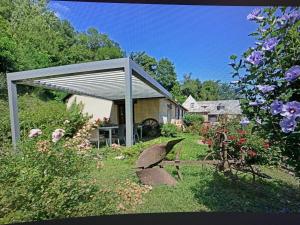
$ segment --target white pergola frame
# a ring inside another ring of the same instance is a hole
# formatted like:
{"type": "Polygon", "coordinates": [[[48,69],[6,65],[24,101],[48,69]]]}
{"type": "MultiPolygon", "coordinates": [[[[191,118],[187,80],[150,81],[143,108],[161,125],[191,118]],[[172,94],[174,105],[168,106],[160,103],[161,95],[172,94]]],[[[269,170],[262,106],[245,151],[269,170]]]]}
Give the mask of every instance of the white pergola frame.
{"type": "MultiPolygon", "coordinates": [[[[136,94],[135,98],[145,98],[146,90],[138,90],[144,88],[148,90],[148,98],[157,97],[165,97],[171,100],[173,96],[137,64],[129,58],[120,58],[116,59],[99,61],[61,66],[11,73],[7,73],[7,80],[9,103],[10,116],[13,146],[16,151],[17,147],[17,143],[20,138],[20,130],[17,99],[17,84],[24,84],[32,86],[40,86],[48,89],[59,90],[74,94],[84,95],[109,100],[116,100],[112,96],[108,97],[106,92],[101,92],[101,86],[91,86],[90,82],[85,84],[83,76],[87,74],[92,76],[98,73],[93,80],[99,82],[99,73],[106,73],[118,71],[123,71],[124,77],[115,84],[111,83],[111,88],[115,87],[124,81],[124,82],[119,90],[110,90],[116,94],[122,92],[123,99],[125,99],[126,129],[126,146],[129,147],[133,145],[133,79],[134,79],[135,90],[136,94]],[[64,83],[60,81],[59,85],[53,84],[49,84],[48,80],[55,79],[64,77],[69,79],[64,83]],[[78,82],[78,76],[81,76],[81,82],[80,85],[74,85],[74,83],[78,82]],[[146,86],[140,86],[142,81],[146,86]],[[67,83],[71,81],[73,85],[67,83]],[[149,86],[153,92],[149,91],[149,86]],[[142,93],[144,97],[139,97],[142,93]]],[[[109,78],[113,80],[113,75],[109,78]]]]}

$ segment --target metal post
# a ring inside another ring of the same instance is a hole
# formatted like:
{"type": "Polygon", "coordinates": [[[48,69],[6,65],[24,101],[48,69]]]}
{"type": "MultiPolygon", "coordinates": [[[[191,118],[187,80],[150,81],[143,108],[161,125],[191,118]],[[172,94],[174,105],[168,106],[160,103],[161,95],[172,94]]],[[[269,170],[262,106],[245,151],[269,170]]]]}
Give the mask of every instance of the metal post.
{"type": "Polygon", "coordinates": [[[128,64],[127,62],[124,69],[125,71],[125,107],[126,127],[126,147],[129,147],[133,145],[133,113],[132,94],[132,70],[130,65],[130,61],[128,58],[128,64]]]}
{"type": "Polygon", "coordinates": [[[9,106],[10,114],[10,121],[11,125],[12,141],[14,150],[17,151],[17,142],[20,138],[20,130],[18,113],[17,96],[17,88],[16,83],[15,83],[10,80],[7,81],[8,89],[9,106]]]}

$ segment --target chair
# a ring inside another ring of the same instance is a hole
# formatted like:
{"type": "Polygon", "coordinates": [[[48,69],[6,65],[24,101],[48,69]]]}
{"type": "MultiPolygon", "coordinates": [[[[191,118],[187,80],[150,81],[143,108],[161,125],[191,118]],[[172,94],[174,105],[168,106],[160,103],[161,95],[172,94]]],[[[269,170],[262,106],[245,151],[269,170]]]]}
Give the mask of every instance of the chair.
{"type": "Polygon", "coordinates": [[[140,140],[137,127],[137,124],[135,124],[133,128],[133,134],[134,142],[135,144],[137,139],[139,141],[140,140]]]}
{"type": "Polygon", "coordinates": [[[117,134],[113,135],[112,136],[112,140],[113,142],[117,141],[117,142],[120,146],[121,141],[125,143],[126,143],[126,135],[125,124],[120,124],[118,130],[117,129],[117,134]]]}
{"type": "Polygon", "coordinates": [[[100,148],[100,144],[101,142],[105,142],[106,145],[108,145],[108,140],[105,136],[104,134],[100,134],[99,130],[97,129],[95,129],[91,134],[89,140],[91,143],[95,143],[96,144],[98,149],[100,148]]]}

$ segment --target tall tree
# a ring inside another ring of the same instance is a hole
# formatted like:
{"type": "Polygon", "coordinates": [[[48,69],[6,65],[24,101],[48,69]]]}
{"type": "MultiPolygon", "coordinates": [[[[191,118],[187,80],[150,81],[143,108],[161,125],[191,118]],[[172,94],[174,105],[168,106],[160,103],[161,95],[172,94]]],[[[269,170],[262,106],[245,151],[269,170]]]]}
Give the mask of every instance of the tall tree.
{"type": "Polygon", "coordinates": [[[230,84],[226,83],[220,83],[219,86],[219,99],[222,100],[232,100],[239,99],[240,97],[238,93],[237,94],[235,90],[230,84]]]}
{"type": "Polygon", "coordinates": [[[184,75],[184,80],[181,88],[182,90],[183,96],[184,94],[187,98],[190,94],[191,95],[197,100],[199,100],[200,97],[201,83],[199,79],[193,79],[191,73],[184,75]]]}
{"type": "MultiPolygon", "coordinates": [[[[87,32],[76,32],[69,22],[58,18],[53,12],[48,9],[48,0],[42,0],[34,1],[32,0],[2,0],[0,3],[0,83],[1,93],[6,93],[5,78],[4,73],[8,72],[33,69],[75,63],[98,60],[117,58],[123,57],[125,54],[117,43],[113,41],[106,35],[93,28],[87,30],[87,32]]],[[[28,91],[28,87],[24,90],[28,91]]]]}
{"type": "Polygon", "coordinates": [[[212,100],[219,100],[219,81],[215,81],[209,80],[203,82],[202,85],[200,93],[200,99],[205,101],[212,100]]]}
{"type": "Polygon", "coordinates": [[[136,62],[138,64],[143,67],[144,70],[150,75],[154,78],[156,78],[157,68],[157,64],[158,64],[155,58],[148,55],[144,52],[133,52],[130,54],[130,58],[136,62]]]}
{"type": "Polygon", "coordinates": [[[159,60],[157,67],[156,80],[164,87],[169,91],[171,91],[175,84],[177,80],[177,75],[175,71],[175,67],[173,63],[168,59],[167,58],[163,58],[159,60]]]}
{"type": "Polygon", "coordinates": [[[183,93],[181,89],[181,86],[179,82],[177,81],[172,88],[171,93],[173,96],[175,101],[180,102],[178,103],[182,103],[186,100],[186,96],[183,93]]]}

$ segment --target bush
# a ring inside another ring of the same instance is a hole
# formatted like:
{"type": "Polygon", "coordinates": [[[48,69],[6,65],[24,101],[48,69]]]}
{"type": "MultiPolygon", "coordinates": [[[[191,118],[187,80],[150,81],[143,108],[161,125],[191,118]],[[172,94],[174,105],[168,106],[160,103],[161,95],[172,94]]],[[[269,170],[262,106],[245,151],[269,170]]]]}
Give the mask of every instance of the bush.
{"type": "Polygon", "coordinates": [[[37,137],[36,139],[22,142],[19,147],[21,154],[6,153],[0,157],[0,219],[0,223],[10,223],[20,221],[24,221],[41,220],[55,218],[61,218],[73,216],[91,215],[94,211],[91,202],[95,203],[97,198],[97,204],[102,204],[103,210],[106,210],[107,204],[106,195],[100,194],[98,188],[89,176],[88,166],[91,159],[85,158],[79,155],[75,150],[67,149],[63,147],[64,141],[52,143],[37,137]]]}
{"type": "MultiPolygon", "coordinates": [[[[43,131],[43,135],[48,136],[57,128],[61,128],[66,131],[65,136],[70,137],[87,121],[88,117],[82,114],[82,109],[80,105],[73,104],[68,110],[65,103],[59,102],[53,100],[43,101],[36,97],[35,96],[27,94],[19,97],[18,100],[20,121],[21,139],[27,139],[29,131],[34,128],[38,128],[43,131]]],[[[11,135],[9,115],[8,102],[0,99],[0,111],[4,113],[2,113],[0,119],[0,150],[5,146],[11,144],[11,135]]]]}
{"type": "Polygon", "coordinates": [[[204,122],[204,119],[202,115],[190,113],[186,113],[183,118],[184,123],[188,126],[198,124],[196,125],[201,124],[204,122]]]}
{"type": "Polygon", "coordinates": [[[256,10],[248,15],[248,19],[257,23],[257,30],[251,34],[257,41],[255,45],[249,48],[239,59],[234,54],[230,57],[232,61],[231,65],[233,69],[233,77],[237,79],[234,83],[237,89],[242,95],[248,97],[241,101],[241,105],[243,112],[255,125],[257,129],[261,130],[264,137],[268,139],[278,147],[273,149],[275,155],[282,153],[277,151],[280,149],[284,155],[288,157],[290,164],[300,171],[300,154],[299,147],[300,133],[299,118],[300,104],[299,100],[300,74],[300,44],[299,40],[300,36],[299,30],[300,26],[300,12],[298,7],[294,8],[283,7],[279,8],[275,7],[261,10],[256,10]]]}
{"type": "MultiPolygon", "coordinates": [[[[87,121],[87,117],[81,114],[80,106],[74,105],[67,111],[65,104],[54,101],[43,101],[33,96],[26,95],[19,98],[20,117],[22,134],[21,140],[18,144],[19,153],[14,155],[12,150],[4,148],[0,152],[0,223],[10,223],[22,221],[42,220],[56,218],[61,218],[78,216],[99,215],[103,213],[112,213],[115,209],[110,202],[113,198],[110,194],[101,191],[92,178],[89,171],[91,163],[97,163],[90,152],[84,155],[74,147],[64,147],[71,139],[63,138],[54,144],[51,139],[51,135],[54,130],[58,128],[62,128],[66,131],[65,136],[72,137],[83,125],[87,121]],[[42,134],[33,138],[28,138],[28,131],[33,128],[38,128],[42,130],[42,134]]],[[[4,116],[5,120],[1,120],[0,128],[3,135],[9,138],[8,131],[10,129],[8,116],[4,116]]],[[[3,101],[0,107],[4,107],[7,103],[3,101]]]]}
{"type": "Polygon", "coordinates": [[[161,130],[161,134],[166,137],[176,137],[177,133],[177,128],[175,124],[167,123],[168,124],[163,124],[161,130]]]}
{"type": "Polygon", "coordinates": [[[186,113],[183,118],[184,123],[188,126],[187,127],[185,131],[186,132],[195,134],[199,134],[201,127],[204,121],[204,117],[202,115],[190,113],[186,113]]]}
{"type": "Polygon", "coordinates": [[[274,150],[277,146],[270,144],[268,140],[263,138],[260,132],[254,129],[253,130],[254,124],[250,124],[246,126],[241,126],[238,120],[232,119],[230,122],[216,126],[207,126],[201,128],[201,133],[204,139],[204,142],[212,147],[214,151],[220,151],[220,147],[216,141],[216,132],[225,132],[228,140],[228,151],[231,156],[238,157],[241,153],[241,149],[246,149],[246,159],[249,163],[266,164],[271,165],[275,165],[279,164],[281,160],[280,155],[274,154],[274,150]]]}

